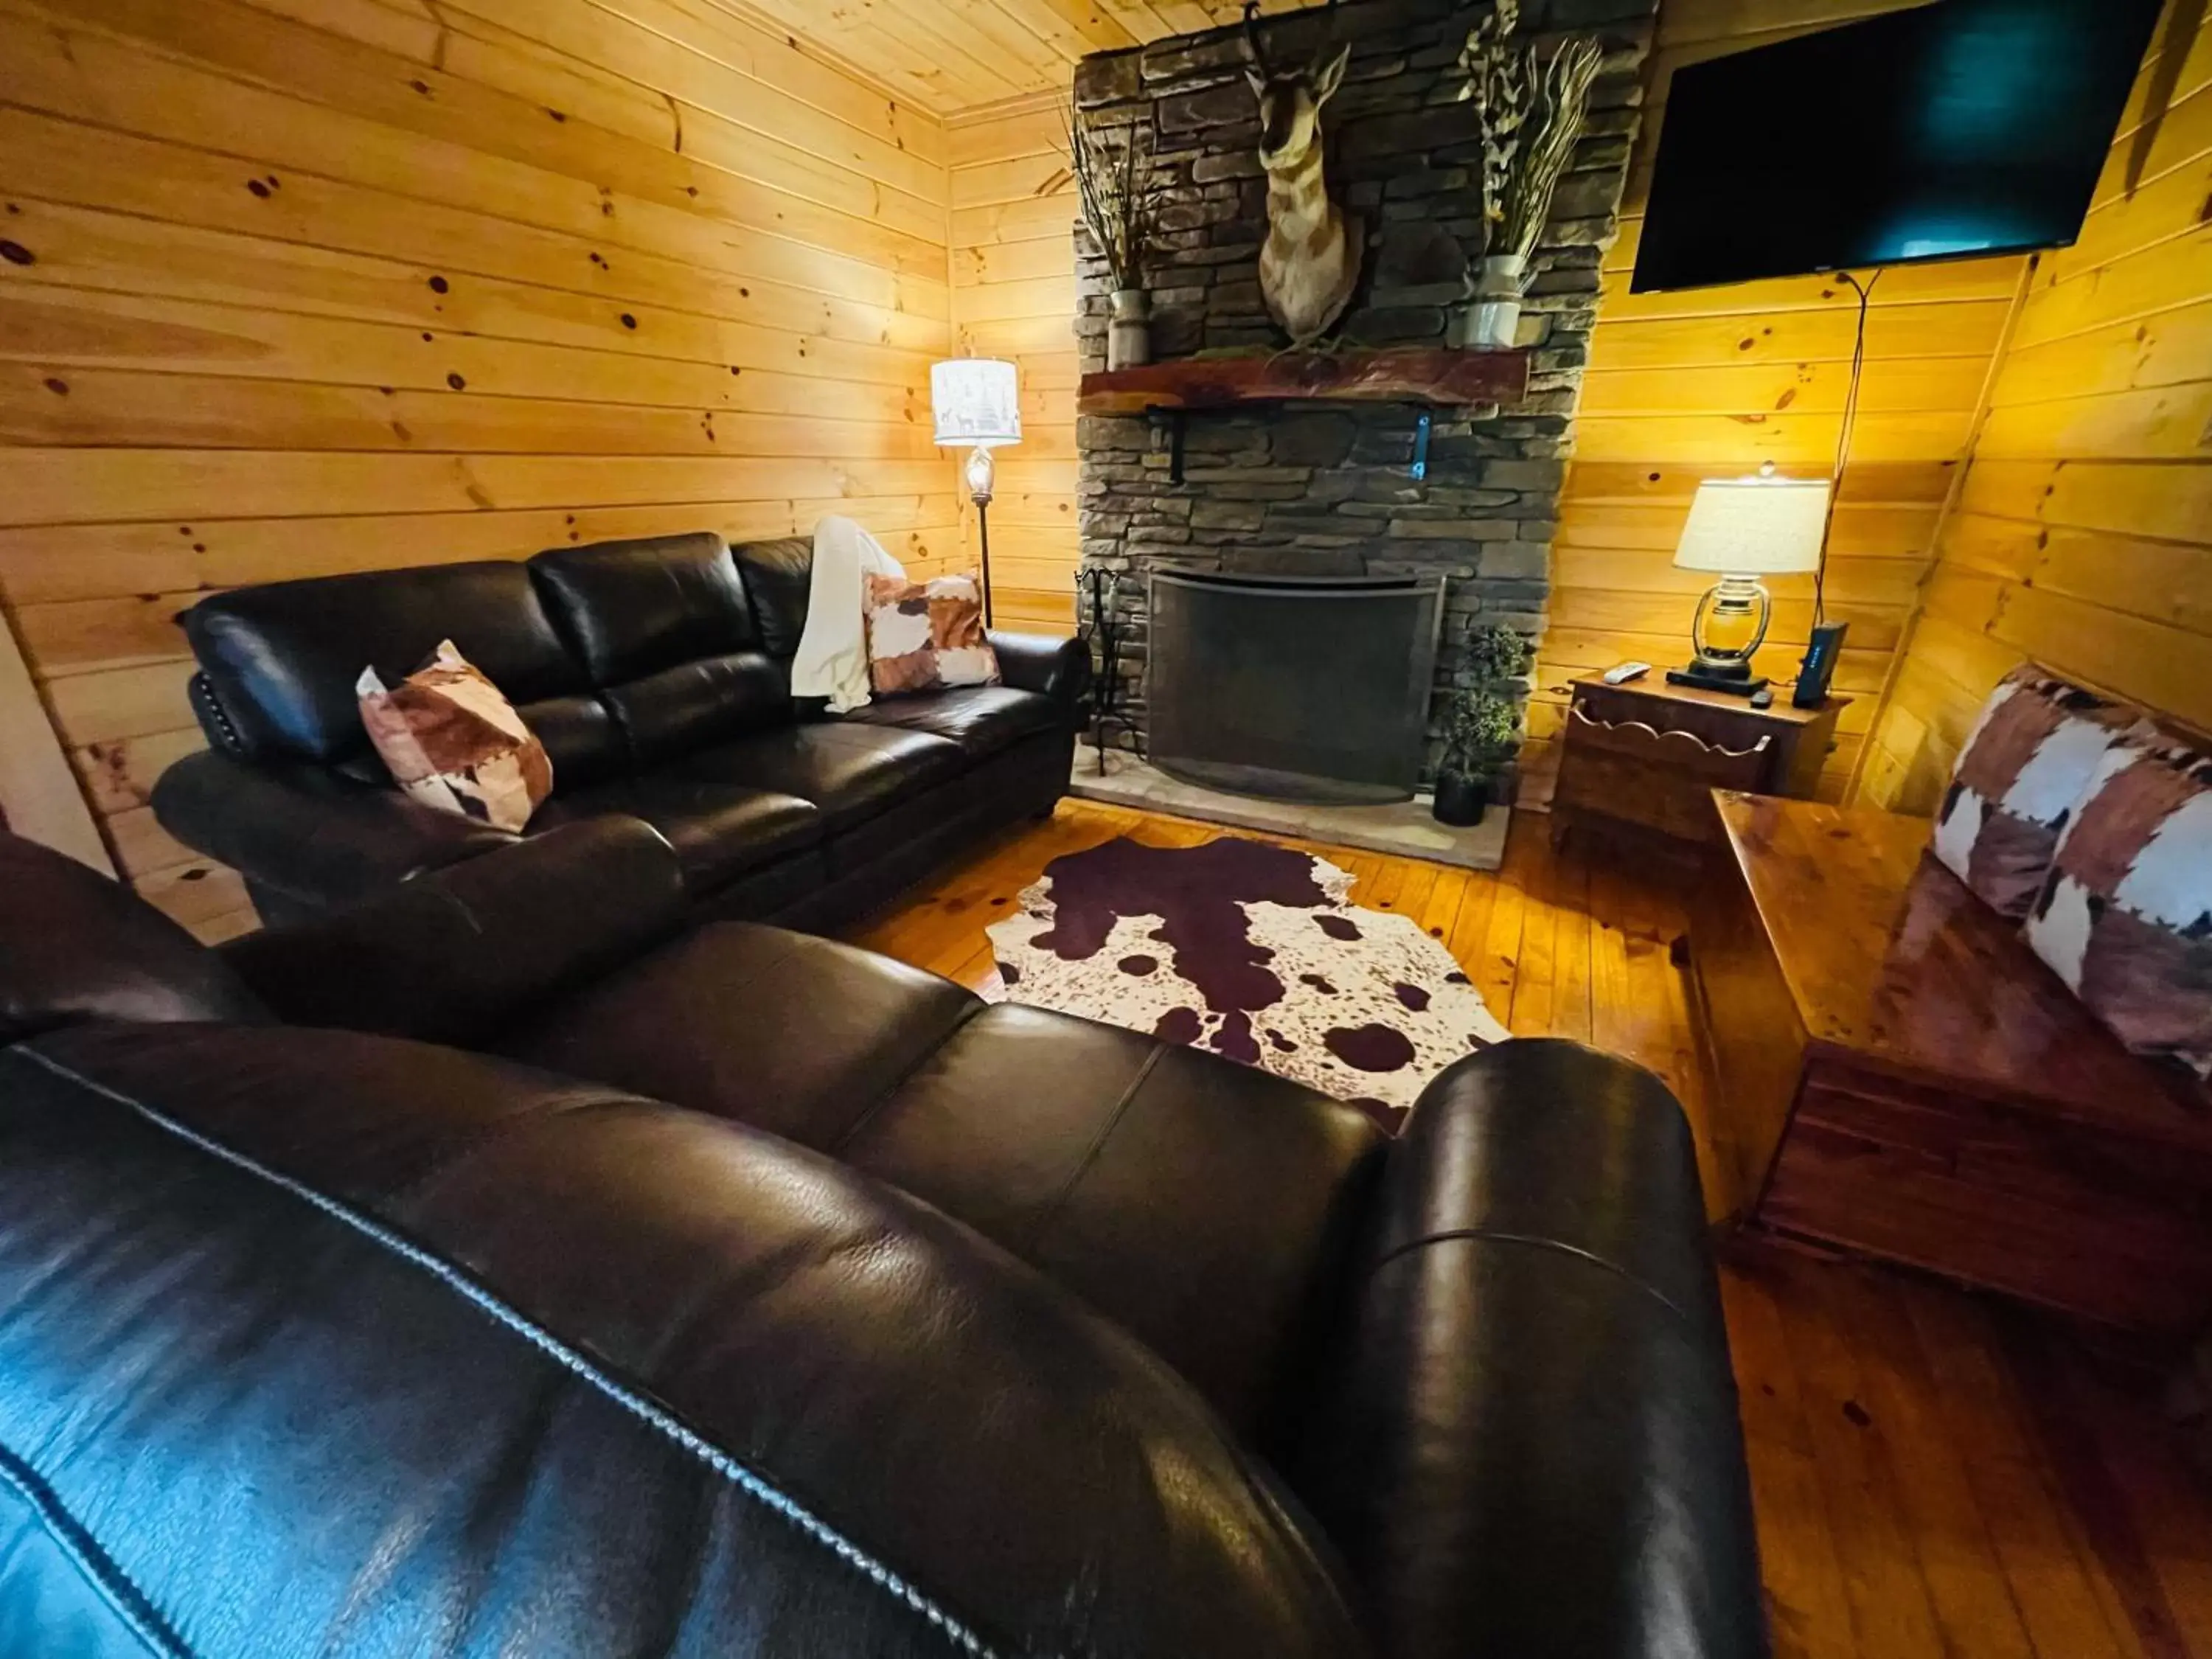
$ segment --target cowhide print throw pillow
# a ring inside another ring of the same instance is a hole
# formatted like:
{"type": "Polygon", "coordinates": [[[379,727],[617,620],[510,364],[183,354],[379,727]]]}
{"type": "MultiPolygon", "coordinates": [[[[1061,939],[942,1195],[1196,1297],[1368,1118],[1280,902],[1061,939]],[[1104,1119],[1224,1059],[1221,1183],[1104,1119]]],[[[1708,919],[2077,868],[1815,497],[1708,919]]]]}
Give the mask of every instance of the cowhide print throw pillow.
{"type": "Polygon", "coordinates": [[[972,575],[940,576],[921,581],[870,574],[866,614],[871,684],[876,693],[889,696],[1000,682],[999,664],[984,630],[979,586],[972,575]]]}
{"type": "Polygon", "coordinates": [[[552,766],[544,746],[493,683],[462,657],[451,641],[444,641],[424,667],[388,690],[373,667],[364,671],[356,687],[362,716],[371,741],[402,790],[423,805],[519,834],[553,788],[552,766]]]}
{"type": "Polygon", "coordinates": [[[1429,1079],[1454,1061],[1509,1036],[1445,947],[1407,916],[1352,907],[1350,873],[1304,853],[1233,836],[1193,848],[1154,848],[1124,837],[1055,860],[1020,897],[1021,913],[989,927],[1000,980],[984,994],[1119,1025],[1248,1063],[1356,1104],[1395,1133],[1429,1079]]]}
{"type": "Polygon", "coordinates": [[[2145,725],[2103,756],[2066,825],[2051,872],[2026,926],[2027,942],[2104,1023],[2135,1053],[2184,1066],[2202,1081],[2212,1081],[2212,757],[2145,725]]]}
{"type": "Polygon", "coordinates": [[[1931,844],[1936,857],[2001,915],[2025,917],[2043,887],[2069,812],[2100,760],[2137,716],[2136,710],[2107,701],[2025,664],[1996,685],[1969,735],[1939,811],[1931,844]]]}

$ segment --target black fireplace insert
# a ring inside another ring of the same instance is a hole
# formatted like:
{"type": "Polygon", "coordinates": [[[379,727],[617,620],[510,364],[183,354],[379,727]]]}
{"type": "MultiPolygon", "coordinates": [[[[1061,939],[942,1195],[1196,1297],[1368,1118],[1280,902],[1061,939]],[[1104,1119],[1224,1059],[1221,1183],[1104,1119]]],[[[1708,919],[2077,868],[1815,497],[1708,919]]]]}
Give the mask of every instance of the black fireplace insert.
{"type": "Polygon", "coordinates": [[[1316,804],[1381,804],[1411,798],[1419,781],[1444,593],[1442,576],[1292,576],[1155,569],[1150,576],[1146,699],[1149,757],[1165,772],[1205,787],[1279,799],[1316,804]]]}

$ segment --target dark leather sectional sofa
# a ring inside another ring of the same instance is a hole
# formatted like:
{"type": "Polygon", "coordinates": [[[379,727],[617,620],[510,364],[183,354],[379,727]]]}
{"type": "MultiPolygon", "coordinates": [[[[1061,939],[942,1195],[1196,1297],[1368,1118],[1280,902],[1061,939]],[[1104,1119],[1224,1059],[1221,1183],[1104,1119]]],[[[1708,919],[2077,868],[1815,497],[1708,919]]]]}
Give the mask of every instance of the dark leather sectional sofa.
{"type": "Polygon", "coordinates": [[[396,681],[447,637],[511,699],[546,747],[555,767],[555,793],[532,818],[530,834],[617,812],[644,818],[674,844],[701,913],[830,927],[878,904],[990,830],[1048,811],[1065,790],[1088,686],[1088,650],[1073,641],[994,632],[1005,684],[882,700],[841,720],[790,696],[790,665],[805,622],[813,551],[805,538],[728,546],[718,534],[699,533],[552,549],[529,561],[427,566],[235,589],[204,599],[182,617],[200,665],[191,698],[212,747],[172,767],[154,792],[156,817],[181,842],[240,871],[265,921],[300,916],[362,897],[402,878],[512,842],[505,832],[417,805],[396,789],[363,733],[354,686],[366,665],[396,681]]]}
{"type": "Polygon", "coordinates": [[[820,939],[738,921],[696,926],[686,866],[653,830],[617,815],[446,866],[349,910],[207,951],[127,892],[54,854],[0,836],[0,1652],[65,1659],[682,1656],[1064,1656],[1066,1659],[1753,1659],[1766,1651],[1740,1427],[1689,1139],[1676,1103],[1649,1073],[1565,1042],[1504,1044],[1439,1076],[1395,1142],[1353,1111],[1266,1074],[1127,1031],[975,998],[946,981],[820,939]]]}

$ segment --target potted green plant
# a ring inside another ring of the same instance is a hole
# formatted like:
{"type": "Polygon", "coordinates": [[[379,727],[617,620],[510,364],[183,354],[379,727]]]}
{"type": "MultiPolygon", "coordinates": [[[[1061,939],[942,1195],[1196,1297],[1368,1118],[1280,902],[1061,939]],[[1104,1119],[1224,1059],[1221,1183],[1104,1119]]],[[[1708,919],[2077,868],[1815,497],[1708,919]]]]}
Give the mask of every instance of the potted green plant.
{"type": "Polygon", "coordinates": [[[1432,807],[1437,821],[1460,828],[1479,823],[1486,814],[1494,779],[1515,759],[1520,735],[1518,698],[1509,683],[1526,675],[1533,661],[1534,647],[1526,635],[1504,626],[1493,625],[1480,629],[1469,641],[1463,684],[1454,694],[1445,714],[1444,740],[1432,807]]]}

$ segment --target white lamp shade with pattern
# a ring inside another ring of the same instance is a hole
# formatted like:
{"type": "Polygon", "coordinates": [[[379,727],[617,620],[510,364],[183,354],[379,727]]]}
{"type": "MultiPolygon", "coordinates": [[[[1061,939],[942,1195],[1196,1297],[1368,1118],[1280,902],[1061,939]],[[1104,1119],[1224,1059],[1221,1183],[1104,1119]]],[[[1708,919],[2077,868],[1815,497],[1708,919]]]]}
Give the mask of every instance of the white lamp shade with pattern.
{"type": "Polygon", "coordinates": [[[932,365],[931,378],[936,443],[942,446],[1000,447],[1020,442],[1022,436],[1016,364],[1009,361],[973,358],[941,361],[932,365]]]}
{"type": "Polygon", "coordinates": [[[1818,568],[1831,485],[1827,481],[1753,477],[1704,481],[1699,484],[1672,562],[1680,568],[1742,576],[1810,572],[1818,568]]]}

